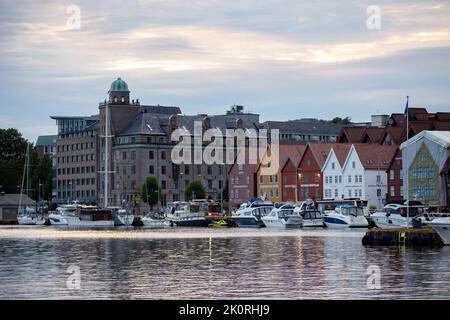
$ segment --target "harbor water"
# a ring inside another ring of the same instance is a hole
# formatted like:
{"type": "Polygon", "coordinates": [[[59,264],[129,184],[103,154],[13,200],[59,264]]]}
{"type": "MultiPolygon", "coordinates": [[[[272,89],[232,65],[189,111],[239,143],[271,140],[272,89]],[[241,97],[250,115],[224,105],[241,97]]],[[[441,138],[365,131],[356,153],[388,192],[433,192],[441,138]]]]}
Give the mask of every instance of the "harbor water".
{"type": "Polygon", "coordinates": [[[178,228],[174,229],[118,228],[107,230],[86,230],[51,227],[0,226],[0,299],[450,299],[450,247],[419,248],[405,247],[379,247],[363,246],[360,242],[367,229],[341,230],[316,229],[312,230],[299,230],[178,228]]]}

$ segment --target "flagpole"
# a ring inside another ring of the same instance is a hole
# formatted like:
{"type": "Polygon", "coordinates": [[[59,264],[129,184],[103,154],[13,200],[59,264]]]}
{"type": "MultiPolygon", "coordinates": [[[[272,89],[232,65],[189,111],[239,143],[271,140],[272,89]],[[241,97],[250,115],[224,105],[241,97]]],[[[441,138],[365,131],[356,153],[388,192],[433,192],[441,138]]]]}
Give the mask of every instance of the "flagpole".
{"type": "Polygon", "coordinates": [[[406,174],[406,197],[407,209],[406,207],[407,215],[407,221],[406,228],[409,228],[409,174],[408,167],[409,169],[408,162],[408,147],[409,141],[408,143],[409,137],[409,96],[407,96],[406,111],[406,137],[405,158],[405,162],[406,166],[405,170],[406,174]]]}

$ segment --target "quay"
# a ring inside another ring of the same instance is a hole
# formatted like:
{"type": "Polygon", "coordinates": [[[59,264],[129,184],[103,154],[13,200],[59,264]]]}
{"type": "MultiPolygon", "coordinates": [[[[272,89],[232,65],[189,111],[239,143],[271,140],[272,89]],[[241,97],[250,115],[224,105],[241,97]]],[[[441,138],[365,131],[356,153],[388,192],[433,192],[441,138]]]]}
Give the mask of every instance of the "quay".
{"type": "Polygon", "coordinates": [[[424,246],[428,247],[437,246],[442,246],[443,243],[438,234],[431,228],[425,227],[427,228],[397,228],[387,229],[375,228],[368,230],[362,239],[362,245],[389,246],[399,245],[414,246],[424,246]]]}

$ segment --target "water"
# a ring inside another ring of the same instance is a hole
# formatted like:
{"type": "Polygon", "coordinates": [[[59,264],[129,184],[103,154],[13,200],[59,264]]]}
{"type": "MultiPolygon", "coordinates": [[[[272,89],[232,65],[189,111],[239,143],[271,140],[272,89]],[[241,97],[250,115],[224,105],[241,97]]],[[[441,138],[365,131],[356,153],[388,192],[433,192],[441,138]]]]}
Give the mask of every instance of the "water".
{"type": "Polygon", "coordinates": [[[73,230],[51,227],[0,226],[0,299],[216,299],[436,299],[450,299],[450,247],[430,248],[366,247],[360,244],[365,230],[283,230],[275,231],[267,229],[249,230],[236,228],[228,229],[194,229],[182,228],[166,230],[136,229],[130,228],[106,230],[73,230]],[[381,272],[380,289],[369,290],[367,268],[372,265],[379,267],[381,272]],[[69,274],[66,270],[72,265],[80,268],[80,289],[69,289],[67,285],[69,274]]]}

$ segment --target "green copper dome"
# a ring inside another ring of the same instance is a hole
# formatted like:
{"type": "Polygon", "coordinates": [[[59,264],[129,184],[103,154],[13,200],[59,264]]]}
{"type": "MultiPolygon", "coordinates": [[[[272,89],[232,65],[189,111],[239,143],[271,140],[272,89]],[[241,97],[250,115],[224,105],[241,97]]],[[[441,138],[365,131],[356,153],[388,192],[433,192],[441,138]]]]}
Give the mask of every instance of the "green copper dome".
{"type": "Polygon", "coordinates": [[[110,91],[116,91],[129,92],[127,83],[124,81],[119,77],[118,79],[112,82],[110,89],[110,91]]]}

